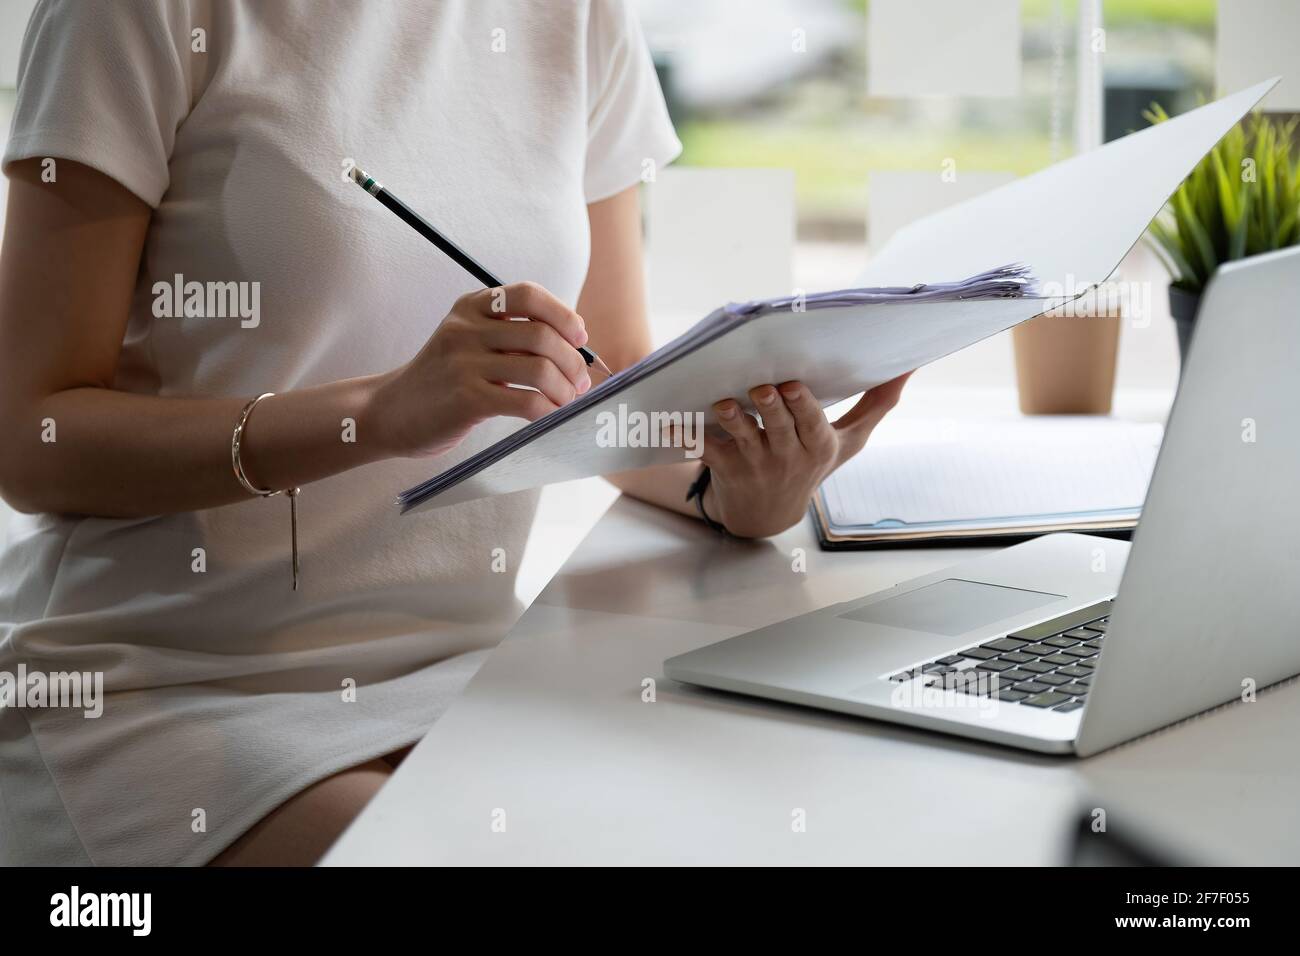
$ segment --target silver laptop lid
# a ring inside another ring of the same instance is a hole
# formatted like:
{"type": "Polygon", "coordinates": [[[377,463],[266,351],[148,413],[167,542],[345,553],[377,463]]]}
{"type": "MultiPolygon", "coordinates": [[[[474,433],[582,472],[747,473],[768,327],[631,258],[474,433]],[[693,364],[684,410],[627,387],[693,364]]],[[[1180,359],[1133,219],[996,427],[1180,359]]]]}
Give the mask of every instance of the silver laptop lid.
{"type": "Polygon", "coordinates": [[[1219,271],[1203,297],[1191,350],[1123,578],[1108,637],[1077,739],[1077,753],[1088,755],[1189,716],[1300,672],[1300,247],[1230,264],[1219,271]]]}

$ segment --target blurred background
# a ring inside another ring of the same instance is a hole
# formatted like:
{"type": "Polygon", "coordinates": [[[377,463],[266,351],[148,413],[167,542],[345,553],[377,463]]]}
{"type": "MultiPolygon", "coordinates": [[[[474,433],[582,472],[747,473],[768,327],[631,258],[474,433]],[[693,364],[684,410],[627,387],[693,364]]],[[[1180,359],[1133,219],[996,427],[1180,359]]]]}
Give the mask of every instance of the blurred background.
{"type": "MultiPolygon", "coordinates": [[[[637,5],[685,151],[679,163],[694,167],[784,167],[795,172],[797,226],[799,239],[875,240],[866,234],[868,211],[874,200],[867,175],[880,171],[938,170],[942,159],[953,158],[958,170],[1028,174],[1072,152],[1078,57],[1076,1],[1049,0],[874,3],[903,29],[914,25],[930,33],[951,29],[943,14],[966,6],[982,18],[996,11],[1011,11],[1019,35],[967,49],[969,61],[953,78],[978,73],[1011,53],[1020,59],[1019,75],[991,96],[921,91],[909,97],[905,78],[873,75],[885,96],[868,89],[869,0],[637,0],[637,5]],[[798,29],[804,30],[805,51],[791,50],[798,29]]],[[[1216,0],[1106,0],[1103,7],[1105,139],[1146,125],[1140,113],[1155,99],[1175,114],[1214,94],[1216,0]]],[[[904,50],[927,38],[901,34],[877,40],[904,50]]]]}

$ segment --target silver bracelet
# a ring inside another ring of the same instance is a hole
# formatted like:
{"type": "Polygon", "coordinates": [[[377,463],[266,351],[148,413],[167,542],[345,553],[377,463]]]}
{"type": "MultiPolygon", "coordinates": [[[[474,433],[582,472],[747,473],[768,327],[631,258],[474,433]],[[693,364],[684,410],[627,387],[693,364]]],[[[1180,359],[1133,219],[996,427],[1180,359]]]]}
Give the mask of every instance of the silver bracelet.
{"type": "Polygon", "coordinates": [[[232,467],[236,478],[244,489],[250,494],[258,497],[267,498],[283,494],[288,496],[291,504],[292,580],[292,590],[298,590],[299,570],[297,505],[297,498],[300,491],[299,487],[277,490],[269,490],[259,489],[250,482],[243,469],[241,458],[241,446],[244,429],[253,410],[262,400],[273,396],[276,393],[268,392],[260,395],[248,402],[243,408],[232,435],[231,446],[231,455],[232,467]]]}

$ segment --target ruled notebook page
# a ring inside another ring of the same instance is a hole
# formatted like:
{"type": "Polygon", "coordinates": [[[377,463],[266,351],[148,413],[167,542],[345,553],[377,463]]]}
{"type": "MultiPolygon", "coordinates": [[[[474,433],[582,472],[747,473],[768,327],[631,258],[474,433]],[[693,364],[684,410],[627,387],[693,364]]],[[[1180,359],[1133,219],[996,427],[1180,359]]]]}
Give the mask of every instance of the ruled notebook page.
{"type": "Polygon", "coordinates": [[[1049,418],[975,422],[886,420],[861,453],[831,476],[822,486],[823,500],[833,530],[971,524],[1012,525],[1045,518],[1111,516],[1138,512],[1144,499],[1163,431],[1159,424],[1138,424],[1093,417],[1054,416],[1049,418]]]}

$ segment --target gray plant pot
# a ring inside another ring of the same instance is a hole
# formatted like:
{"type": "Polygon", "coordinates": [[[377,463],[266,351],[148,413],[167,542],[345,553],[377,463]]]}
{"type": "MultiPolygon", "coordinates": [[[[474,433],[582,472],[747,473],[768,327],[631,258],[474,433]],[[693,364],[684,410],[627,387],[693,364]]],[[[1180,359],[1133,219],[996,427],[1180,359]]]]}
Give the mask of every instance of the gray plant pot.
{"type": "Polygon", "coordinates": [[[1201,299],[1201,294],[1188,291],[1171,285],[1169,289],[1169,299],[1170,311],[1176,328],[1180,358],[1180,366],[1186,362],[1194,330],[1195,322],[1201,299]]]}

